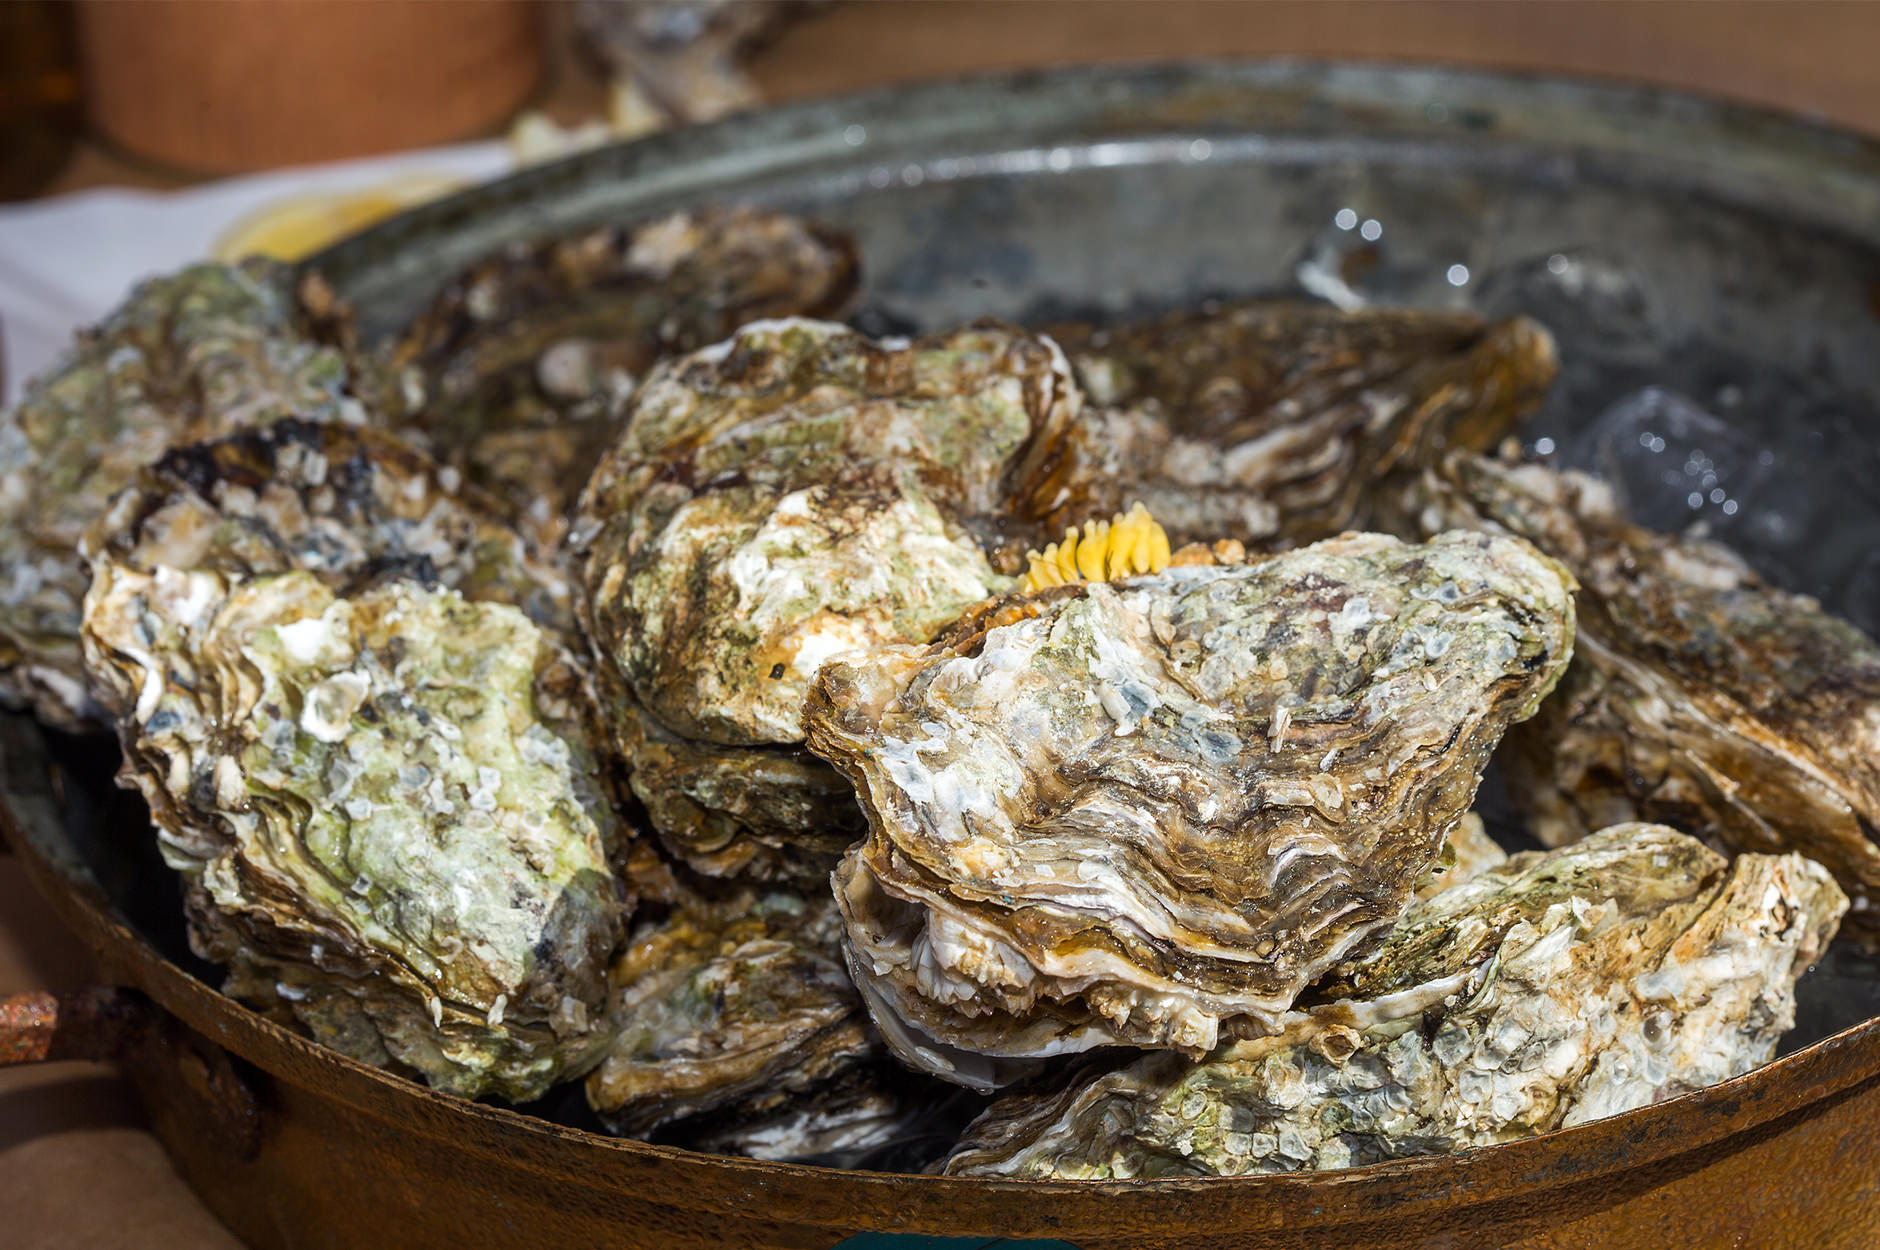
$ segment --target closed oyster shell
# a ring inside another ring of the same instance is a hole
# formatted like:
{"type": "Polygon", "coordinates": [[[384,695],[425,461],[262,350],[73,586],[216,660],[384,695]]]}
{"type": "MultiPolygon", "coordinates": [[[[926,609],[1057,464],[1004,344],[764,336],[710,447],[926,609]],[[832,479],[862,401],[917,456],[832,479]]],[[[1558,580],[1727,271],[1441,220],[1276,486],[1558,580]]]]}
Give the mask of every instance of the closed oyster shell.
{"type": "Polygon", "coordinates": [[[802,752],[801,701],[822,664],[833,654],[885,643],[926,642],[970,606],[1012,585],[988,555],[1029,447],[1075,415],[1076,398],[1062,356],[1048,341],[991,324],[888,346],[831,323],[794,320],[748,325],[727,342],[661,366],[638,393],[630,423],[597,471],[581,503],[580,570],[616,734],[639,794],[668,846],[700,871],[823,874],[862,824],[838,777],[802,752]]]}
{"type": "Polygon", "coordinates": [[[838,312],[853,293],[858,269],[851,242],[794,217],[750,208],[690,210],[627,227],[611,227],[509,248],[455,279],[417,318],[389,353],[395,379],[387,408],[407,414],[402,430],[506,502],[510,517],[546,544],[560,538],[570,509],[604,450],[616,437],[630,397],[657,359],[717,342],[749,320],[788,315],[824,316],[838,312]]]}
{"type": "Polygon", "coordinates": [[[534,555],[517,532],[498,519],[496,503],[412,446],[375,430],[289,419],[262,429],[172,449],[132,481],[85,537],[86,552],[148,573],[160,567],[208,569],[242,577],[305,569],[343,597],[381,580],[402,579],[459,590],[469,599],[517,605],[573,653],[583,650],[575,625],[571,586],[561,572],[534,555]]]}
{"type": "Polygon", "coordinates": [[[1174,1054],[1150,1054],[1116,1070],[1084,1073],[1057,1092],[1009,1097],[989,1107],[944,1166],[949,1173],[1028,1178],[1108,1178],[1225,1175],[1330,1169],[1514,1140],[1616,1114],[1739,1075],[1767,1059],[1794,1019],[1794,982],[1825,949],[1847,902],[1825,869],[1801,856],[1746,855],[1729,864],[1695,840],[1660,826],[1628,825],[1606,830],[1564,851],[1526,853],[1412,907],[1372,958],[1339,969],[1334,988],[1349,997],[1289,1015],[1279,1035],[1228,1045],[1195,1065],[1174,1054]]]}
{"type": "Polygon", "coordinates": [[[933,647],[890,646],[825,664],[806,712],[810,745],[856,783],[871,828],[836,871],[853,972],[885,1037],[905,1063],[958,1082],[988,1089],[1023,1071],[1009,1061],[1120,1043],[1206,1054],[1224,1034],[1271,1032],[1301,988],[1391,924],[1472,800],[1482,767],[1507,725],[1530,714],[1565,666],[1573,641],[1571,581],[1558,566],[1521,541],[1454,534],[1414,547],[1380,535],[1348,535],[1248,566],[1179,568],[1122,583],[1059,587],[976,616],[933,647]]]}
{"type": "Polygon", "coordinates": [[[588,1102],[611,1129],[640,1136],[671,1121],[715,1111],[733,1112],[736,1122],[782,1117],[788,1124],[785,1136],[806,1140],[825,1127],[839,1133],[843,1116],[824,1126],[807,1121],[803,1095],[829,1092],[881,1054],[838,953],[839,920],[830,898],[744,891],[722,900],[695,898],[635,933],[612,967],[610,1012],[616,1023],[616,1039],[607,1057],[587,1079],[588,1102]]]}
{"type": "Polygon", "coordinates": [[[1768,586],[1730,550],[1714,542],[1661,535],[1626,522],[1605,483],[1580,474],[1459,454],[1419,480],[1410,493],[1412,523],[1429,528],[1469,527],[1524,536],[1569,566],[1580,580],[1581,645],[1567,677],[1532,722],[1510,738],[1505,763],[1511,789],[1529,810],[1535,834],[1548,845],[1563,845],[1612,820],[1659,820],[1734,851],[1803,853],[1831,870],[1854,903],[1848,926],[1870,940],[1880,923],[1880,645],[1809,598],[1768,586]]]}
{"type": "Polygon", "coordinates": [[[1542,401],[1558,370],[1554,343],[1544,328],[1522,317],[1491,324],[1474,316],[1385,309],[1345,312],[1320,304],[1257,299],[1100,329],[1068,325],[1051,331],[1068,353],[1092,413],[1071,429],[1054,469],[1034,480],[1036,511],[1055,529],[1142,500],[1177,542],[1233,538],[1257,547],[1282,548],[1326,538],[1366,521],[1366,492],[1392,473],[1431,463],[1448,448],[1489,449],[1542,401]]]}
{"type": "Polygon", "coordinates": [[[104,323],[80,334],[74,348],[48,373],[30,382],[22,401],[0,420],[0,700],[31,705],[42,720],[63,729],[86,729],[104,718],[86,690],[77,636],[88,575],[77,545],[114,495],[169,447],[295,416],[310,420],[361,419],[358,405],[346,397],[347,369],[340,355],[304,336],[283,270],[259,260],[236,266],[205,264],[145,282],[104,323]]]}
{"type": "Polygon", "coordinates": [[[230,989],[288,1009],[319,1039],[369,1062],[395,1061],[449,1092],[526,1100],[599,1060],[611,1037],[603,1010],[606,962],[620,936],[622,911],[604,851],[609,821],[575,735],[586,690],[559,645],[518,609],[396,579],[341,597],[308,571],[256,576],[210,568],[138,567],[104,556],[95,563],[83,630],[88,670],[120,728],[125,778],[149,801],[165,860],[184,876],[192,945],[203,957],[231,964],[230,989]]]}

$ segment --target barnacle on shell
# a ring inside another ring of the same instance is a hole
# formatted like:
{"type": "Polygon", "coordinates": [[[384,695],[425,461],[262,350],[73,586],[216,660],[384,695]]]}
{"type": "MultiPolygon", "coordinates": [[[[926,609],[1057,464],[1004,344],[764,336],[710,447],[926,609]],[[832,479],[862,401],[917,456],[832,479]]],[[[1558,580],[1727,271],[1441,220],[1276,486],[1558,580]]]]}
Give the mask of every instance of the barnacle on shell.
{"type": "Polygon", "coordinates": [[[1739,1075],[1767,1059],[1794,1020],[1794,982],[1825,949],[1848,902],[1824,868],[1798,855],[1745,855],[1730,863],[1690,837],[1660,826],[1632,825],[1609,829],[1563,851],[1525,853],[1414,905],[1369,958],[1340,966],[1317,1005],[1288,1014],[1277,1035],[1227,1044],[1197,1064],[1169,1052],[1073,1074],[1053,1090],[1002,1098],[973,1125],[943,1169],[956,1174],[1065,1179],[1232,1175],[1339,1168],[1520,1139],[1639,1107],[1739,1075]]]}
{"type": "Polygon", "coordinates": [[[73,348],[47,373],[29,382],[22,400],[0,419],[0,700],[32,706],[42,720],[62,728],[80,730],[104,719],[85,686],[77,636],[88,574],[77,545],[114,495],[169,447],[289,418],[360,421],[364,414],[346,392],[349,374],[340,355],[305,336],[283,270],[257,259],[238,266],[203,264],[145,282],[105,322],[80,334],[73,348]]]}
{"type": "Polygon", "coordinates": [[[1458,453],[1406,488],[1405,529],[1464,527],[1523,536],[1565,563],[1580,581],[1581,644],[1568,674],[1531,723],[1510,737],[1504,761],[1512,790],[1528,809],[1535,834],[1549,845],[1563,845],[1611,821],[1659,820],[1736,851],[1805,854],[1831,870],[1854,902],[1848,927],[1871,939],[1880,916],[1880,645],[1813,599],[1769,586],[1727,548],[1708,540],[1657,534],[1624,520],[1606,484],[1582,474],[1458,453]]]}
{"type": "Polygon", "coordinates": [[[1528,716],[1564,668],[1574,637],[1570,578],[1523,541],[1453,534],[1416,547],[1377,535],[1349,535],[1248,565],[1175,568],[1156,576],[1056,588],[976,612],[933,647],[887,646],[825,664],[805,712],[810,744],[854,782],[869,820],[869,836],[845,856],[834,879],[847,926],[851,970],[888,1042],[908,1064],[981,1089],[1007,1082],[1035,1058],[1118,1043],[1204,1054],[1224,1036],[1272,1031],[1301,988],[1389,926],[1471,802],[1481,770],[1507,724],[1528,716]]]}

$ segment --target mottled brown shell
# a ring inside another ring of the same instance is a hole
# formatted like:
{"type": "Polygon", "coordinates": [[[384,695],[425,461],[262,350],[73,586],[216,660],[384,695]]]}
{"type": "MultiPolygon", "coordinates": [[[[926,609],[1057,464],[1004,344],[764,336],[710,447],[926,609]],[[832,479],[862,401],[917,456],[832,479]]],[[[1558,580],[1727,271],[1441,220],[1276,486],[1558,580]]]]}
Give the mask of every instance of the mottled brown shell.
{"type": "Polygon", "coordinates": [[[1532,722],[1510,737],[1507,764],[1511,784],[1531,814],[1536,834],[1551,845],[1565,844],[1610,821],[1640,819],[1661,821],[1739,852],[1800,852],[1828,867],[1853,900],[1849,928],[1871,937],[1880,916],[1880,645],[1809,598],[1770,587],[1729,550],[1713,542],[1658,534],[1626,522],[1604,484],[1579,474],[1458,454],[1410,489],[1413,525],[1438,528],[1462,525],[1525,536],[1571,568],[1580,581],[1581,644],[1568,676],[1532,722]]]}
{"type": "Polygon", "coordinates": [[[1395,472],[1430,464],[1448,448],[1489,449],[1541,403],[1558,370],[1553,341],[1544,328],[1522,317],[1489,324],[1470,314],[1381,309],[1346,312],[1320,304],[1259,300],[1185,311],[1115,327],[1062,326],[1050,330],[1069,354],[1091,412],[1070,430],[1049,471],[1034,478],[1026,506],[1053,530],[1142,500],[1178,543],[1232,538],[1268,549],[1318,540],[1365,523],[1368,492],[1395,472]]]}
{"type": "Polygon", "coordinates": [[[792,217],[750,208],[692,210],[651,221],[510,247],[452,281],[415,320],[390,351],[390,409],[405,413],[403,430],[504,501],[512,519],[546,542],[559,538],[574,500],[618,431],[630,398],[657,360],[721,340],[743,323],[764,317],[834,315],[848,302],[857,281],[857,256],[850,240],[792,217]]]}
{"type": "Polygon", "coordinates": [[[1508,723],[1528,716],[1564,668],[1574,637],[1570,578],[1526,543],[1452,534],[1418,547],[1375,535],[1349,535],[1246,566],[1183,568],[1119,583],[1056,588],[1020,605],[1037,611],[988,612],[932,648],[890,647],[826,664],[806,712],[810,745],[854,781],[871,825],[868,839],[846,856],[836,876],[855,974],[887,1039],[906,1063],[982,1088],[1010,1079],[1009,1058],[1032,1058],[1116,1042],[1203,1054],[1227,1031],[1269,1031],[1303,986],[1393,921],[1472,799],[1481,769],[1508,723]]]}

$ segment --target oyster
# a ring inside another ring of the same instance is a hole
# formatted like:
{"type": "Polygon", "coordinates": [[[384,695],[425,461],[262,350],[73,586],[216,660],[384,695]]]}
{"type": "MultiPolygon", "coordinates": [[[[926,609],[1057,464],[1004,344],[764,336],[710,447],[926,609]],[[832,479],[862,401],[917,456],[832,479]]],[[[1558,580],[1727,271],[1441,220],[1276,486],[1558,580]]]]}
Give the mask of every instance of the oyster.
{"type": "Polygon", "coordinates": [[[1548,845],[1563,845],[1612,820],[1660,820],[1734,851],[1803,853],[1831,870],[1854,902],[1849,927],[1871,938],[1880,915],[1880,645],[1809,598],[1767,586],[1731,551],[1713,542],[1661,535],[1626,522],[1605,483],[1579,474],[1461,454],[1421,478],[1412,491],[1414,525],[1440,529],[1458,525],[1524,536],[1569,566],[1580,581],[1581,643],[1568,675],[1531,724],[1509,738],[1505,764],[1511,788],[1530,813],[1535,834],[1548,845]]]}
{"type": "Polygon", "coordinates": [[[1009,1061],[1120,1043],[1205,1054],[1225,1035],[1270,1033],[1301,988],[1391,924],[1472,800],[1482,766],[1509,723],[1527,717],[1564,669],[1574,636],[1570,578],[1525,542],[1454,533],[1416,547],[1380,535],[1349,535],[1245,566],[1173,568],[1154,577],[1055,588],[974,614],[933,647],[887,646],[825,664],[805,712],[810,745],[856,783],[871,828],[836,871],[852,970],[887,1041],[909,1065],[979,1089],[1000,1085],[1023,1070],[1009,1061]]]}
{"type": "Polygon", "coordinates": [[[0,700],[31,705],[45,722],[74,731],[103,720],[85,686],[77,636],[88,574],[77,550],[80,538],[114,494],[173,443],[195,441],[297,415],[308,420],[362,419],[360,407],[346,395],[347,369],[340,355],[305,338],[283,271],[266,262],[252,261],[236,266],[204,264],[143,283],[104,323],[80,335],[74,348],[52,371],[30,382],[22,401],[0,420],[0,700]]]}
{"type": "Polygon", "coordinates": [[[261,429],[173,449],[131,481],[83,540],[86,553],[148,573],[160,568],[209,569],[239,577],[308,570],[342,597],[375,582],[398,578],[459,590],[469,599],[517,605],[575,655],[583,649],[574,620],[571,586],[562,573],[534,556],[517,532],[496,518],[496,504],[412,446],[374,430],[289,419],[261,429]]]}
{"type": "Polygon", "coordinates": [[[839,922],[830,899],[744,891],[722,901],[694,899],[635,933],[612,967],[610,1011],[617,1022],[617,1037],[606,1059],[587,1079],[588,1102],[614,1132],[640,1136],[672,1120],[732,1106],[749,1117],[787,1107],[795,1096],[833,1081],[871,1057],[868,1022],[836,952],[839,922]]]}
{"type": "Polygon", "coordinates": [[[183,875],[193,949],[232,968],[229,989],[292,1012],[318,1040],[368,1062],[403,1064],[445,1091],[525,1100],[600,1060],[610,1039],[604,1008],[606,963],[619,938],[623,909],[605,856],[611,815],[597,793],[578,733],[586,688],[559,644],[518,609],[395,578],[341,596],[307,570],[255,575],[213,566],[140,568],[104,555],[95,562],[82,633],[89,673],[120,729],[126,778],[149,801],[165,860],[183,875]]]}
{"type": "Polygon", "coordinates": [[[883,643],[926,642],[968,607],[1013,585],[992,560],[1017,571],[1019,534],[1001,538],[1004,505],[1028,447],[1075,416],[1076,397],[1061,356],[1049,342],[998,326],[981,326],[898,345],[879,344],[836,324],[796,320],[748,325],[728,342],[661,366],[636,396],[631,422],[597,470],[582,501],[578,559],[614,729],[638,793],[669,848],[705,873],[825,873],[863,823],[842,780],[802,749],[801,703],[821,664],[833,654],[883,643]]]}
{"type": "Polygon", "coordinates": [[[1093,412],[1070,430],[1054,471],[1035,478],[1034,509],[1052,528],[1141,500],[1179,542],[1231,537],[1256,546],[1285,547],[1324,538],[1365,522],[1366,490],[1395,471],[1427,465],[1449,447],[1490,448],[1542,401],[1558,369],[1554,345],[1545,328],[1522,317],[1488,325],[1472,315],[1389,310],[1342,311],[1318,304],[1257,300],[1172,314],[1116,328],[1069,326],[1051,330],[1066,349],[1093,412]]]}
{"type": "Polygon", "coordinates": [[[547,543],[560,537],[570,507],[618,430],[627,402],[656,359],[719,341],[747,321],[771,316],[832,314],[848,302],[858,272],[852,243],[791,217],[745,207],[684,212],[631,227],[612,227],[509,249],[461,276],[436,297],[391,350],[391,366],[398,379],[389,407],[407,413],[402,430],[505,501],[513,518],[547,543]]]}
{"type": "Polygon", "coordinates": [[[771,1159],[856,1158],[931,1136],[928,1104],[936,1101],[931,1085],[893,1063],[875,1035],[841,961],[839,916],[826,890],[810,896],[741,889],[719,899],[692,894],[661,919],[641,926],[613,965],[611,1005],[618,1040],[586,1083],[589,1103],[607,1126],[624,1134],[680,1141],[694,1148],[771,1159]]]}
{"type": "Polygon", "coordinates": [[[1229,1044],[1197,1065],[1165,1052],[1080,1078],[1058,1092],[1009,1097],[990,1108],[944,1165],[950,1173],[1030,1178],[1164,1177],[1331,1169],[1513,1140],[1608,1116],[1734,1077],[1767,1060],[1795,1017],[1794,982],[1825,949],[1847,904],[1828,872],[1801,856],[1746,855],[1729,864],[1695,840],[1659,825],[1610,828],[1566,850],[1527,853],[1412,907],[1372,958],[1340,968],[1333,989],[1348,997],[1288,1015],[1278,1036],[1229,1044]]]}

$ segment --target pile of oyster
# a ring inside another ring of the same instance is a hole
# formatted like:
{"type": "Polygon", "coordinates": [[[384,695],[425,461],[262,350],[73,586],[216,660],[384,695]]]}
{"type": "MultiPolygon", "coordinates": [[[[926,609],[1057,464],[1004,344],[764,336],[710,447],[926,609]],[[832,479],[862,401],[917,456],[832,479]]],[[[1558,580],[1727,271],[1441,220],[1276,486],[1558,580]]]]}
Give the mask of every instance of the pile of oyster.
{"type": "Polygon", "coordinates": [[[464,1096],[530,1102],[584,1079],[587,1122],[617,1133],[765,1157],[1027,1177],[1155,1177],[1332,1168],[1510,1140],[1609,1115],[1736,1076],[1769,1059],[1795,1018],[1795,986],[1851,910],[1853,935],[1871,939],[1880,877],[1880,646],[1808,599],[1771,588],[1720,545],[1631,525],[1604,484],[1506,450],[1556,373],[1552,339],[1534,322],[1256,300],[1124,325],[1023,328],[990,321],[899,341],[836,323],[858,284],[855,248],[837,235],[774,212],[702,211],[511,249],[464,274],[391,344],[363,346],[318,275],[207,265],[145,285],[0,420],[0,692],[61,730],[113,729],[181,891],[194,951],[227,968],[226,992],[342,1053],[464,1096]],[[1493,760],[1543,849],[1507,855],[1472,808],[1493,760]]]}

